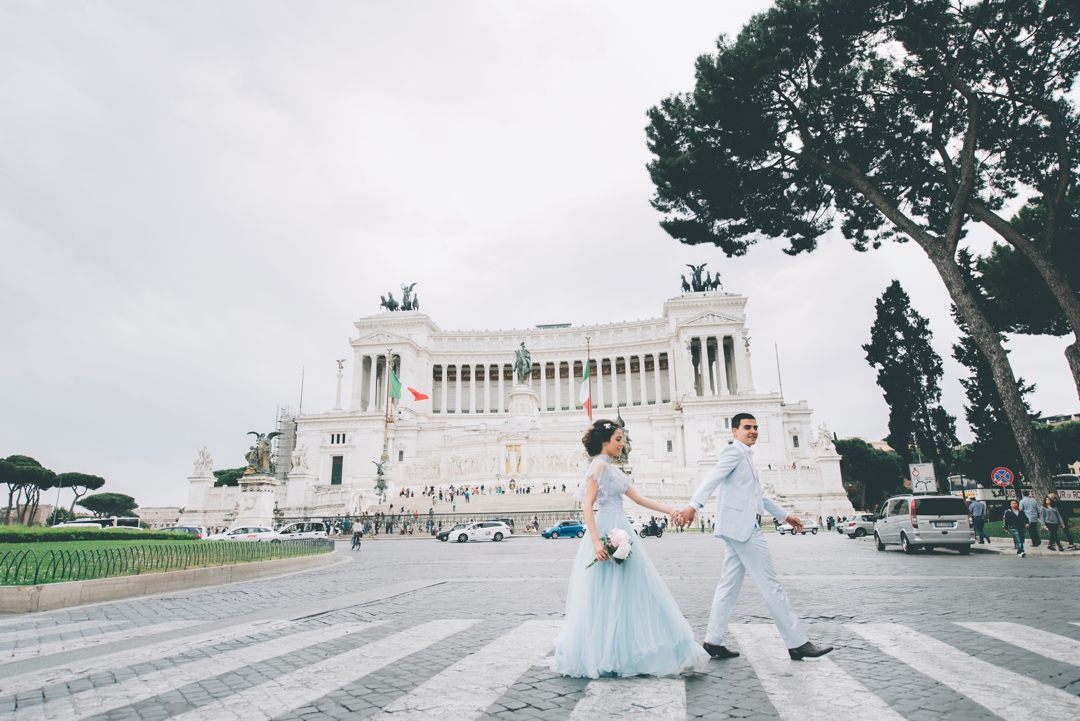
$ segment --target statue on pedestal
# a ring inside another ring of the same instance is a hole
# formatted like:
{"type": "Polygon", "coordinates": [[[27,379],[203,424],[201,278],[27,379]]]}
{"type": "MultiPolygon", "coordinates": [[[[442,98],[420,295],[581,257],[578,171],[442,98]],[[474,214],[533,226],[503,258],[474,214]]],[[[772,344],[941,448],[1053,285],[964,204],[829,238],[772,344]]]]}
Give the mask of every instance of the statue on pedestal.
{"type": "Polygon", "coordinates": [[[518,384],[523,385],[531,385],[532,373],[531,353],[526,349],[524,341],[522,341],[519,349],[515,351],[515,362],[514,369],[518,380],[518,384]]]}
{"type": "Polygon", "coordinates": [[[271,443],[272,439],[279,435],[279,431],[266,434],[255,432],[248,432],[247,435],[256,435],[255,444],[249,448],[249,452],[245,455],[248,465],[243,475],[273,475],[274,471],[273,467],[271,443]]]}
{"type": "Polygon", "coordinates": [[[194,464],[193,477],[212,477],[212,469],[213,461],[205,446],[198,450],[198,456],[194,464]]]}

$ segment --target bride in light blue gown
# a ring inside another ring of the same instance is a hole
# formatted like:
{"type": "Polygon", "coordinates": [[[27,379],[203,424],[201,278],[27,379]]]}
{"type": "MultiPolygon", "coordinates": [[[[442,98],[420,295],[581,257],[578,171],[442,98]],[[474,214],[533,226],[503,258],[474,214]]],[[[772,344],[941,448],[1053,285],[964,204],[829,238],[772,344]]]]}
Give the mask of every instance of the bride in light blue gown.
{"type": "Polygon", "coordinates": [[[582,439],[592,460],[585,483],[574,497],[582,503],[588,535],[582,541],[574,561],[569,584],[564,624],[556,642],[551,668],[557,673],[575,677],[631,676],[640,675],[665,676],[704,669],[710,657],[694,639],[693,632],[632,529],[623,511],[623,496],[644,507],[672,517],[676,510],[642,496],[630,486],[630,479],[612,464],[612,459],[622,454],[623,430],[610,420],[597,420],[582,439]],[[633,541],[631,555],[620,565],[610,558],[601,540],[615,527],[627,531],[633,541]],[[597,558],[602,562],[586,567],[597,558]]]}

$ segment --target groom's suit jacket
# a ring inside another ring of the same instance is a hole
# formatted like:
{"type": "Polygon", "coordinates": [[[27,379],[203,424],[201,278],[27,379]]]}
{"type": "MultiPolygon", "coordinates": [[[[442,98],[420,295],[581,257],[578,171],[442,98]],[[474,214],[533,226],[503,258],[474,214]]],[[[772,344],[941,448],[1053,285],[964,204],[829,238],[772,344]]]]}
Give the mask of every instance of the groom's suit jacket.
{"type": "Polygon", "coordinates": [[[729,538],[735,541],[744,541],[749,538],[757,524],[757,516],[765,509],[777,519],[784,519],[790,514],[765,493],[757,471],[750,459],[748,446],[737,441],[722,448],[717,465],[710,470],[690,501],[690,505],[700,511],[715,490],[718,494],[715,531],[716,536],[729,538]]]}

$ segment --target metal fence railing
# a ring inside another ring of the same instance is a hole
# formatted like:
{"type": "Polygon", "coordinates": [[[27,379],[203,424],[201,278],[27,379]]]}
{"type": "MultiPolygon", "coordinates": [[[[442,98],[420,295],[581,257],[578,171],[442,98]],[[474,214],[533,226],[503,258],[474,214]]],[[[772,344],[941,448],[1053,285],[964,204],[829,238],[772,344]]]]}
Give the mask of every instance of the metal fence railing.
{"type": "Polygon", "coordinates": [[[324,538],[287,541],[276,543],[224,541],[192,541],[174,544],[125,546],[113,548],[74,550],[50,549],[39,553],[30,548],[4,552],[0,547],[0,585],[32,585],[68,581],[73,581],[214,566],[315,555],[334,550],[334,541],[324,538]]]}

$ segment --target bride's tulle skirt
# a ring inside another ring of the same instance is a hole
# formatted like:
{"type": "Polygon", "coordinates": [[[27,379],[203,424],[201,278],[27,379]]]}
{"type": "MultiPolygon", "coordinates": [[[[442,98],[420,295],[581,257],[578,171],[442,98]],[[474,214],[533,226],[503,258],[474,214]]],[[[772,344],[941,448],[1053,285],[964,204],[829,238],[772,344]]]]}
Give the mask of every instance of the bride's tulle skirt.
{"type": "Polygon", "coordinates": [[[601,539],[614,527],[625,529],[633,540],[632,555],[621,565],[610,560],[585,568],[595,558],[589,534],[584,536],[575,559],[569,583],[564,625],[556,640],[552,668],[557,673],[572,677],[631,676],[639,675],[666,676],[703,669],[710,657],[695,640],[692,630],[647,555],[643,543],[634,533],[625,516],[619,512],[603,512],[595,515],[601,539]]]}

